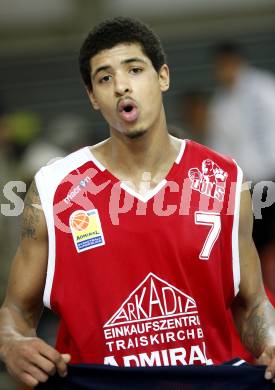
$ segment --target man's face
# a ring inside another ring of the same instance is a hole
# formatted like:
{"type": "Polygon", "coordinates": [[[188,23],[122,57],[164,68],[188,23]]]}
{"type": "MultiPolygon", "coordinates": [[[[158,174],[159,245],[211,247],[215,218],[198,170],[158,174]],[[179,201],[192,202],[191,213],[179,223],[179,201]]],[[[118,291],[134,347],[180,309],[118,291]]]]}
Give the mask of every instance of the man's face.
{"type": "Polygon", "coordinates": [[[167,65],[163,65],[159,73],[157,73],[148,57],[143,53],[139,44],[130,43],[116,45],[112,48],[101,51],[90,60],[91,70],[91,78],[93,90],[88,93],[94,109],[99,109],[112,130],[120,133],[130,138],[135,138],[142,135],[154,125],[159,118],[162,107],[162,92],[169,88],[169,73],[167,65]]]}

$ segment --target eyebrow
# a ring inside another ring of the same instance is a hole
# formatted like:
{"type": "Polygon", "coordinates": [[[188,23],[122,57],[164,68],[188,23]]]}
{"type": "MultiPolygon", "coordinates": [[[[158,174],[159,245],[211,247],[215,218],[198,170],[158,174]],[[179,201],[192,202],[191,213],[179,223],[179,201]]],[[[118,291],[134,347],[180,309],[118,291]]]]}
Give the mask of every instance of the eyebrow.
{"type": "MultiPolygon", "coordinates": [[[[121,62],[122,66],[124,64],[128,64],[134,62],[140,62],[144,64],[146,64],[146,61],[143,59],[139,57],[130,57],[132,58],[128,58],[122,61],[121,62]]],[[[95,70],[92,75],[92,79],[96,78],[95,77],[99,72],[107,70],[112,68],[111,65],[102,65],[95,70]]]]}

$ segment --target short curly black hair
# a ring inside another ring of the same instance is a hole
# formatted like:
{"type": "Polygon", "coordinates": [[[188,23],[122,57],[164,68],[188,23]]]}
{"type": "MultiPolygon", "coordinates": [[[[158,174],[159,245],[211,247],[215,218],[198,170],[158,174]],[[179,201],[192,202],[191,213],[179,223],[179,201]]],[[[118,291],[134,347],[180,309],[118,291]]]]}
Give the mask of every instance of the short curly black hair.
{"type": "Polygon", "coordinates": [[[104,49],[109,49],[121,43],[136,43],[140,44],[141,48],[144,53],[151,61],[157,73],[166,61],[166,57],[159,38],[146,24],[136,19],[128,17],[116,17],[118,18],[108,19],[96,26],[88,35],[81,46],[79,58],[79,65],[82,78],[88,90],[92,90],[90,62],[91,58],[104,49]]]}

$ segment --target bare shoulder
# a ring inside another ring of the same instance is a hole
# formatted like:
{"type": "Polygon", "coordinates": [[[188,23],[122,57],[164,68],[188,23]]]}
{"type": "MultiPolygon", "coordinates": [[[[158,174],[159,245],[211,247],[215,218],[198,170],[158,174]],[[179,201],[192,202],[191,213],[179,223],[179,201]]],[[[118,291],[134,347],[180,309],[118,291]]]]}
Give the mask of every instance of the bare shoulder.
{"type": "Polygon", "coordinates": [[[36,240],[40,237],[41,238],[46,238],[47,234],[46,222],[42,208],[40,199],[38,191],[36,185],[35,180],[33,180],[26,195],[24,202],[24,208],[21,221],[21,239],[36,240]]]}

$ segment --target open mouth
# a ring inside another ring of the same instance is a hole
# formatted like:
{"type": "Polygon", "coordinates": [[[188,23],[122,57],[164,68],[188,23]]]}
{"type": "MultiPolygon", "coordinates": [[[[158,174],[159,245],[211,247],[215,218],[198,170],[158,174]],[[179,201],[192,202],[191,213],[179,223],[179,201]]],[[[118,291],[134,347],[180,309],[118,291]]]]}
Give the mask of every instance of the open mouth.
{"type": "Polygon", "coordinates": [[[138,117],[139,113],[138,108],[135,104],[134,102],[128,101],[121,101],[118,106],[118,108],[119,114],[122,119],[127,122],[134,122],[138,117]]]}
{"type": "Polygon", "coordinates": [[[123,111],[127,112],[127,113],[132,111],[134,107],[133,106],[129,104],[130,105],[125,106],[123,109],[123,111]]]}

